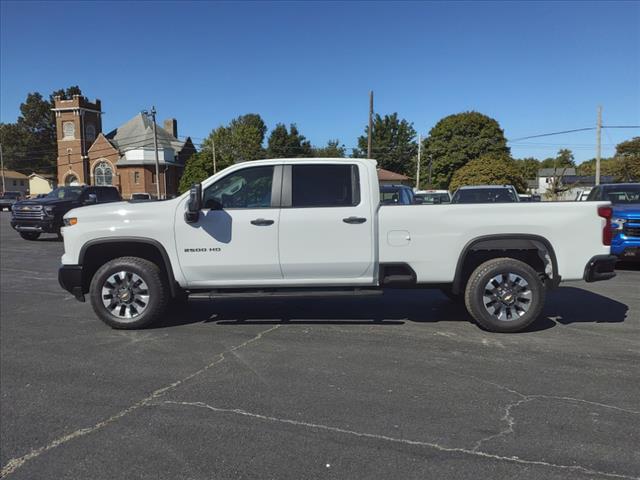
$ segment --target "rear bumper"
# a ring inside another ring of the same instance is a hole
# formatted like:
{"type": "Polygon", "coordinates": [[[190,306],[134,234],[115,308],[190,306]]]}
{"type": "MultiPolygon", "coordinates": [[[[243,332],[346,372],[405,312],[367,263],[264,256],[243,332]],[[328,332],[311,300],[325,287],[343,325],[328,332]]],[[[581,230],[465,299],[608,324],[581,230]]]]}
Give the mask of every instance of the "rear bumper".
{"type": "Polygon", "coordinates": [[[584,275],[583,279],[587,282],[592,282],[606,280],[613,278],[616,275],[615,270],[615,266],[618,259],[615,255],[599,255],[592,257],[585,267],[584,275]]]}
{"type": "Polygon", "coordinates": [[[82,265],[63,265],[59,268],[58,275],[58,280],[61,287],[74,295],[77,300],[84,302],[85,300],[83,289],[83,269],[82,265]]]}

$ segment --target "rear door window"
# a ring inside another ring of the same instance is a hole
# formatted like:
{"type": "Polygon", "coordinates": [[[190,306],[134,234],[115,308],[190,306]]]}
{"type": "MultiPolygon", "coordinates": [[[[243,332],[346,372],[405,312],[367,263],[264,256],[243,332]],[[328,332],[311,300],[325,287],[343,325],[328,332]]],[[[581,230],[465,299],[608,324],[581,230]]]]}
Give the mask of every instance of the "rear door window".
{"type": "Polygon", "coordinates": [[[330,207],[342,207],[355,206],[360,203],[360,192],[357,165],[348,164],[342,165],[332,164],[308,165],[292,165],[291,180],[291,204],[293,208],[330,207]]]}

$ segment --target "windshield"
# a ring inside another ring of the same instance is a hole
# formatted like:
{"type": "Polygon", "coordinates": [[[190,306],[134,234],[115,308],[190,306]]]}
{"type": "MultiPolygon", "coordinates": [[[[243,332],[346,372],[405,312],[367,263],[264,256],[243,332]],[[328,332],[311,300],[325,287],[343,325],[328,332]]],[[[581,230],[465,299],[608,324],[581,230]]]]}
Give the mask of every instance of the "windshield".
{"type": "Polygon", "coordinates": [[[18,199],[20,195],[19,192],[5,192],[2,196],[2,198],[9,199],[18,199]]]}
{"type": "Polygon", "coordinates": [[[519,202],[511,188],[475,188],[473,189],[466,189],[458,190],[454,195],[452,203],[504,203],[519,202]]]}
{"type": "Polygon", "coordinates": [[[415,197],[423,200],[423,203],[427,204],[442,203],[450,203],[450,197],[448,193],[422,193],[420,194],[416,194],[415,197]]]}
{"type": "Polygon", "coordinates": [[[636,204],[640,203],[640,184],[636,185],[625,185],[606,187],[603,192],[603,200],[607,200],[614,204],[636,204]]]}
{"type": "Polygon", "coordinates": [[[47,194],[46,198],[52,198],[68,200],[74,200],[78,198],[82,192],[82,187],[60,187],[56,188],[47,194]]]}

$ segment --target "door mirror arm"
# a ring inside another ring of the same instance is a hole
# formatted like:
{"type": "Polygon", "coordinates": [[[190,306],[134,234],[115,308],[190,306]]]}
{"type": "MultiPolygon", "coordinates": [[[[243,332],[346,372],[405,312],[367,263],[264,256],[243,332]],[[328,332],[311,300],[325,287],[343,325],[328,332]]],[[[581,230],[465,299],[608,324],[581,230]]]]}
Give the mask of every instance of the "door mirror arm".
{"type": "Polygon", "coordinates": [[[186,223],[196,223],[199,219],[200,212],[202,205],[202,185],[199,183],[192,185],[188,202],[187,203],[187,210],[185,213],[185,219],[186,223]]]}

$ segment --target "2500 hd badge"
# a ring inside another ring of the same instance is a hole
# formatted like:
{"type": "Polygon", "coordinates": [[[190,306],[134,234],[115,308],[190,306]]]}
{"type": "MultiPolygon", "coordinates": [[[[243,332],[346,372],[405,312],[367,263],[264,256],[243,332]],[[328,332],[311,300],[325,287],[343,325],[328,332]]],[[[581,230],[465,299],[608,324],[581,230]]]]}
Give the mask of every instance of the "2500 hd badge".
{"type": "Polygon", "coordinates": [[[186,253],[198,253],[213,252],[217,252],[221,251],[221,248],[217,247],[211,247],[207,248],[185,248],[184,251],[186,253]]]}

